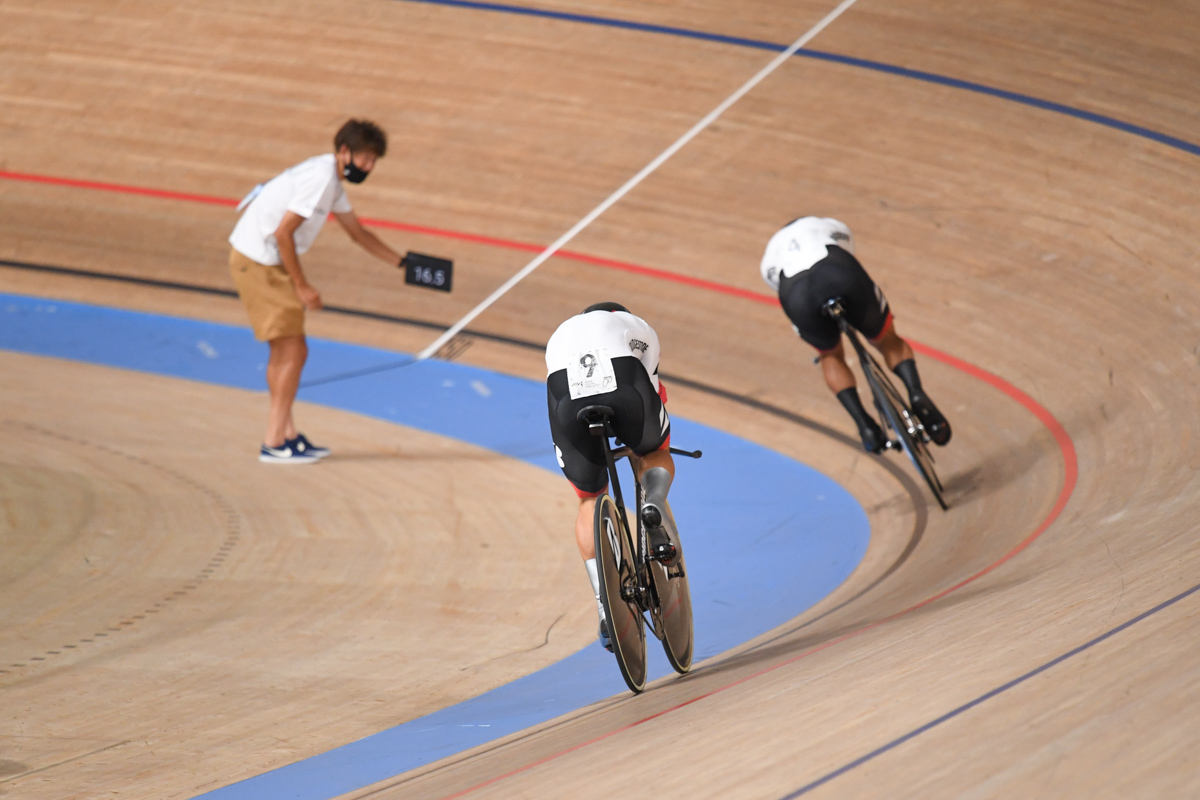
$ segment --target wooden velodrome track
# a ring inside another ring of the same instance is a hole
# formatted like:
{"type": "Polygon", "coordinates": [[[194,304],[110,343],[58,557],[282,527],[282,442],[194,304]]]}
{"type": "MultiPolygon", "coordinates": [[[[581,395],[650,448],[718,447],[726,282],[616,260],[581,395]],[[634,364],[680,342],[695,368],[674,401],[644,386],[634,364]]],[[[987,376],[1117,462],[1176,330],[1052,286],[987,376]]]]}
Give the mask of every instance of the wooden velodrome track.
{"type": "MultiPolygon", "coordinates": [[[[955,425],[955,442],[937,456],[953,509],[941,514],[900,459],[867,458],[776,306],[732,294],[565,258],[551,260],[472,327],[536,343],[589,301],[622,298],[660,331],[666,372],[727,392],[672,385],[672,410],[810,462],[849,489],[870,513],[872,546],[855,576],[805,617],[676,678],[358,792],[364,797],[539,797],[788,797],[1200,797],[1199,595],[1188,595],[1060,662],[1054,660],[1200,584],[1196,518],[1200,308],[1195,237],[1200,158],[1173,145],[1024,103],[838,62],[794,58],[569,246],[571,250],[763,294],[756,265],[769,234],[801,213],[839,216],[857,232],[862,260],[886,288],[903,334],[999,376],[1049,411],[1047,420],[979,376],[924,355],[923,377],[955,425]]],[[[57,360],[0,352],[0,546],[0,797],[189,797],[304,758],[459,701],[562,658],[595,638],[594,614],[570,536],[574,501],[561,479],[448,440],[317,406],[300,406],[302,427],[337,451],[321,468],[281,476],[253,460],[264,403],[261,395],[57,360]]],[[[392,152],[351,199],[363,216],[520,242],[549,243],[771,58],[755,48],[576,22],[410,2],[108,3],[27,0],[0,3],[0,259],[227,289],[228,206],[28,180],[37,175],[226,198],[325,148],[344,117],[369,116],[392,132],[392,152]]],[[[1188,140],[1200,127],[1197,3],[933,3],[926,0],[860,0],[810,46],[1041,98],[1188,140]]],[[[528,260],[530,252],[409,231],[382,231],[394,246],[453,256],[460,269],[452,296],[414,291],[329,226],[305,262],[328,304],[448,325],[528,260]]],[[[539,0],[530,6],[786,43],[829,12],[831,2],[539,0]]],[[[245,324],[236,299],[6,266],[0,290],[245,324]]],[[[311,334],[412,352],[432,339],[429,328],[334,314],[310,315],[311,334]]],[[[479,339],[461,360],[534,379],[544,375],[538,351],[479,339]]]]}

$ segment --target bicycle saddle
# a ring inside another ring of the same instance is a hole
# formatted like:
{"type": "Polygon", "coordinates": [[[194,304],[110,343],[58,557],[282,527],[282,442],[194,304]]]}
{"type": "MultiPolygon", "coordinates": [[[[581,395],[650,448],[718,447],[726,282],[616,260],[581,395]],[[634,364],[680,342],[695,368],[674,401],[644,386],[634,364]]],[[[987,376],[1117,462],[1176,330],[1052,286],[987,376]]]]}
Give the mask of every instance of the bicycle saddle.
{"type": "Polygon", "coordinates": [[[593,436],[610,435],[609,422],[615,414],[612,408],[604,405],[589,405],[584,407],[577,412],[577,420],[583,422],[589,426],[589,431],[593,436]]]}
{"type": "Polygon", "coordinates": [[[831,297],[822,304],[822,312],[831,317],[836,317],[841,316],[844,312],[841,297],[831,297]]]}
{"type": "Polygon", "coordinates": [[[614,416],[614,411],[610,407],[602,405],[588,405],[579,410],[577,414],[577,420],[592,425],[602,424],[614,416]]]}

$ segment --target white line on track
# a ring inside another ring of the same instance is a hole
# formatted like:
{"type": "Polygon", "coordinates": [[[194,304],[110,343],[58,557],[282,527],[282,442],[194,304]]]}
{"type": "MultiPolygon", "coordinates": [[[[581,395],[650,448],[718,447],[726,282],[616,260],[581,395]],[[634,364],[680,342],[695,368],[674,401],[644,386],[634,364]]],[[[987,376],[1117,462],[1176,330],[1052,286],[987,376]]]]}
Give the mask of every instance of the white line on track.
{"type": "Polygon", "coordinates": [[[716,120],[729,108],[755,87],[852,6],[857,0],[844,0],[840,4],[787,48],[646,166],[498,288],[417,355],[416,360],[425,360],[432,356],[476,318],[541,265],[566,244],[716,120]]]}

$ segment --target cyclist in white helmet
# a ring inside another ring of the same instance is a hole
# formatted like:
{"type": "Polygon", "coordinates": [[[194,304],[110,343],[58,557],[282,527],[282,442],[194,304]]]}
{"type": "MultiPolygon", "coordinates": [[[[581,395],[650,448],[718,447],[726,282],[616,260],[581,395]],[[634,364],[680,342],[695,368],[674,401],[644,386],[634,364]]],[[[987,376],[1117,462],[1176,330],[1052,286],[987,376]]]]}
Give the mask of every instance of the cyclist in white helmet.
{"type": "Polygon", "coordinates": [[[827,299],[841,297],[846,321],[865,336],[883,356],[889,368],[902,380],[908,391],[911,406],[934,443],[943,447],[952,438],[950,425],[922,388],[912,349],[895,331],[893,316],[883,293],[854,256],[853,237],[847,225],[833,218],[803,217],[788,224],[774,235],[768,244],[761,263],[762,278],[777,292],[784,311],[802,339],[817,349],[825,381],[856,423],[865,450],[878,454],[886,444],[886,436],[874,418],[866,411],[857,392],[855,378],[845,360],[841,333],[836,321],[822,311],[827,299]]]}
{"type": "Polygon", "coordinates": [[[613,649],[600,598],[593,529],[596,499],[605,492],[609,480],[602,444],[576,416],[584,406],[600,404],[613,409],[612,427],[618,438],[632,453],[630,460],[645,491],[641,517],[647,531],[651,557],[671,565],[677,552],[662,524],[664,504],[674,476],[674,464],[669,450],[670,422],[665,406],[667,393],[658,376],[659,342],[656,333],[646,322],[615,302],[596,303],[560,325],[548,342],[546,353],[549,420],[558,463],[580,500],[575,528],[576,540],[595,595],[600,616],[600,638],[606,649],[613,649]]]}

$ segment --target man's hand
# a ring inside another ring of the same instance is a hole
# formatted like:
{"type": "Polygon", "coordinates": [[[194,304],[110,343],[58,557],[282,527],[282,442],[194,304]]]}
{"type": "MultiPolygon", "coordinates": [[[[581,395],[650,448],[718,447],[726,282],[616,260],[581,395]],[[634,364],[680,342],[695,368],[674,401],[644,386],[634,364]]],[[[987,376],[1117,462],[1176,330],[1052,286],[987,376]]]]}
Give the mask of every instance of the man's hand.
{"type": "Polygon", "coordinates": [[[306,283],[305,284],[296,286],[296,293],[306,309],[315,311],[323,308],[322,300],[318,291],[310,285],[306,283]]]}
{"type": "Polygon", "coordinates": [[[306,219],[289,210],[285,214],[275,233],[275,237],[282,265],[292,281],[298,298],[307,310],[320,310],[323,306],[320,294],[306,280],[295,249],[294,233],[306,219]]]}

